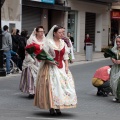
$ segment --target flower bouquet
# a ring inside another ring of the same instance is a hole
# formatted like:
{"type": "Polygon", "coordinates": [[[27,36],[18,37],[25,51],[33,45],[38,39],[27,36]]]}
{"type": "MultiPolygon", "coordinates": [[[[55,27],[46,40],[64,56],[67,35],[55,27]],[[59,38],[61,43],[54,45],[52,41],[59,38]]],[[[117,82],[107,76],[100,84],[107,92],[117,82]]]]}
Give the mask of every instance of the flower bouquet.
{"type": "Polygon", "coordinates": [[[108,48],[108,50],[107,48],[104,52],[104,57],[106,58],[110,57],[116,59],[117,61],[117,55],[113,52],[112,51],[112,50],[108,48]]]}
{"type": "Polygon", "coordinates": [[[54,61],[54,59],[48,56],[44,50],[43,49],[40,51],[41,52],[37,54],[36,57],[38,60],[45,60],[54,61]]]}
{"type": "Polygon", "coordinates": [[[34,44],[29,44],[31,45],[27,45],[25,48],[25,49],[29,54],[33,54],[35,50],[35,48],[34,44]]]}
{"type": "Polygon", "coordinates": [[[36,59],[39,60],[47,60],[53,62],[55,62],[53,58],[48,55],[44,50],[45,49],[40,49],[40,46],[37,44],[33,43],[31,44],[26,46],[25,49],[29,54],[35,54],[36,59]]]}

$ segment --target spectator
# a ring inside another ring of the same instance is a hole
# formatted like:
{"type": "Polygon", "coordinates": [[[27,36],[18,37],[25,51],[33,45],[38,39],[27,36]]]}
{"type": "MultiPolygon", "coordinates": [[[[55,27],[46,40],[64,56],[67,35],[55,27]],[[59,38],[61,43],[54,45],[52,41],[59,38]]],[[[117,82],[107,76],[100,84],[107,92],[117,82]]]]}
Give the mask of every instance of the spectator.
{"type": "Polygon", "coordinates": [[[20,35],[20,33],[19,29],[16,29],[16,35],[20,35]]]}
{"type": "Polygon", "coordinates": [[[108,96],[109,93],[113,91],[111,89],[110,86],[110,80],[109,82],[110,75],[111,65],[107,66],[100,67],[99,69],[97,69],[93,77],[92,82],[93,86],[94,86],[98,89],[97,94],[97,96],[104,96],[104,97],[108,96]]]}
{"type": "Polygon", "coordinates": [[[12,40],[12,50],[16,52],[18,51],[18,39],[16,33],[16,29],[14,27],[11,32],[12,40]]]}
{"type": "Polygon", "coordinates": [[[92,42],[90,37],[89,34],[88,35],[87,33],[84,41],[85,45],[84,46],[84,50],[86,50],[86,45],[87,43],[91,43],[92,42]]]}
{"type": "Polygon", "coordinates": [[[19,44],[18,53],[20,60],[19,58],[19,62],[18,66],[21,71],[22,69],[22,65],[23,61],[25,58],[25,49],[27,38],[27,31],[23,30],[21,33],[21,37],[20,35],[18,43],[19,44]]]}
{"type": "Polygon", "coordinates": [[[112,42],[112,46],[114,46],[114,44],[115,40],[118,35],[119,34],[115,33],[111,42],[112,42]]]}
{"type": "Polygon", "coordinates": [[[4,51],[4,53],[6,57],[6,70],[7,74],[10,74],[10,62],[11,56],[11,52],[10,52],[12,48],[12,40],[11,35],[8,31],[8,27],[6,24],[3,28],[4,32],[3,30],[2,37],[2,48],[4,51]]]}
{"type": "Polygon", "coordinates": [[[68,32],[67,35],[67,37],[71,40],[72,44],[73,46],[74,44],[74,38],[72,37],[70,32],[68,32]]]}

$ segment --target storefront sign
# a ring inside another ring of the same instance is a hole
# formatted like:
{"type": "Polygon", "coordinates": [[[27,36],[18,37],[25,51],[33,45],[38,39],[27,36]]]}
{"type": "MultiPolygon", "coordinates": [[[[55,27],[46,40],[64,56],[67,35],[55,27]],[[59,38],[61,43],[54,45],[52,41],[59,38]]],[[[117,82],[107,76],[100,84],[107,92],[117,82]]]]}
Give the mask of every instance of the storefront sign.
{"type": "Polygon", "coordinates": [[[55,2],[55,0],[41,0],[42,2],[54,4],[55,2]]]}
{"type": "Polygon", "coordinates": [[[30,0],[33,1],[41,2],[53,4],[55,3],[55,0],[30,0]]]}
{"type": "Polygon", "coordinates": [[[111,18],[114,19],[120,19],[120,11],[112,11],[111,14],[111,18]]]}

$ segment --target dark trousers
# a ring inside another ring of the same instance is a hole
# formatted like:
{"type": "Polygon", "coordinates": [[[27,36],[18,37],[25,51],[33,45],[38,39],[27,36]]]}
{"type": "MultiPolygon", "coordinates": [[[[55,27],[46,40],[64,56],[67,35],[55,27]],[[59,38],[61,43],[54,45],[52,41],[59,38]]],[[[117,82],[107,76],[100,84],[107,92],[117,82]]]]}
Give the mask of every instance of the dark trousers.
{"type": "Polygon", "coordinates": [[[112,92],[112,90],[110,86],[110,81],[106,81],[100,86],[96,88],[98,88],[98,92],[103,91],[101,92],[106,92],[107,93],[112,92]]]}

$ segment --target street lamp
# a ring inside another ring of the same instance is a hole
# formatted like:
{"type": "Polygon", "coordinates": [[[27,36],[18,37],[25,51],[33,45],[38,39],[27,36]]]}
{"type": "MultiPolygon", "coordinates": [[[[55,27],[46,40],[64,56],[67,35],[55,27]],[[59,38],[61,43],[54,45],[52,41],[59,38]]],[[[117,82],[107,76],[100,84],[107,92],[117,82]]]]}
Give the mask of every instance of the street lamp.
{"type": "MultiPolygon", "coordinates": [[[[1,15],[0,18],[0,78],[2,76],[6,76],[6,72],[3,68],[3,56],[2,43],[2,31],[1,26],[2,28],[1,23],[1,15]]],[[[0,0],[1,2],[1,8],[5,0],[0,0]]],[[[1,10],[0,8],[0,12],[1,14],[1,10]]]]}

